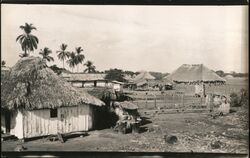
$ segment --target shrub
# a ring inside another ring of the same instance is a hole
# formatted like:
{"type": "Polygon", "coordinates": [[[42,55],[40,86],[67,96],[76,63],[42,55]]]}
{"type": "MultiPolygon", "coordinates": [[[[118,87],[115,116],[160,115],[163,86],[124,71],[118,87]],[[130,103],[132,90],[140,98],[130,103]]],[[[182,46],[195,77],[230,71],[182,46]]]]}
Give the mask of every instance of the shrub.
{"type": "Polygon", "coordinates": [[[230,101],[231,101],[230,105],[233,107],[237,107],[241,106],[240,102],[240,98],[237,94],[233,92],[233,93],[230,94],[230,101]]]}
{"type": "Polygon", "coordinates": [[[243,105],[247,104],[248,98],[248,91],[242,88],[240,91],[240,104],[243,105]]]}

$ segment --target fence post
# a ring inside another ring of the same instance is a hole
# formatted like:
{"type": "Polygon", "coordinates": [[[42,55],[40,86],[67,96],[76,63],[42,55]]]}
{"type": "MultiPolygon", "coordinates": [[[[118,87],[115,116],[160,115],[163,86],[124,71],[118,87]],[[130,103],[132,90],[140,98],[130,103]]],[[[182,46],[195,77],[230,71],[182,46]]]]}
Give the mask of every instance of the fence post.
{"type": "Polygon", "coordinates": [[[156,95],[154,95],[154,100],[155,108],[157,108],[156,103],[156,95]]]}
{"type": "Polygon", "coordinates": [[[182,95],[182,107],[184,110],[184,92],[182,95]]]}
{"type": "Polygon", "coordinates": [[[201,107],[202,107],[202,103],[203,99],[202,101],[203,96],[201,96],[200,103],[201,107]]]}
{"type": "Polygon", "coordinates": [[[147,95],[147,91],[146,93],[146,108],[148,108],[147,103],[147,98],[148,100],[147,95]]]}
{"type": "Polygon", "coordinates": [[[210,114],[210,111],[212,111],[212,104],[213,94],[210,94],[206,96],[208,97],[207,100],[207,108],[210,114]]]}
{"type": "Polygon", "coordinates": [[[164,94],[164,102],[166,106],[166,94],[164,94]]]}
{"type": "Polygon", "coordinates": [[[174,106],[175,109],[175,96],[174,98],[175,94],[173,92],[172,99],[172,103],[174,106]]]}

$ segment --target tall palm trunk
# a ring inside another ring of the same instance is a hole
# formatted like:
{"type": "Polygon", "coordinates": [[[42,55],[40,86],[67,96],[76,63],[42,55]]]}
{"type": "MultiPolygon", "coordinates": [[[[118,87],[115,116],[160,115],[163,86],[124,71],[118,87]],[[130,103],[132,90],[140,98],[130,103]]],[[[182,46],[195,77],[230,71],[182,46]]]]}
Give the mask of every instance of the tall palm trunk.
{"type": "Polygon", "coordinates": [[[28,55],[27,51],[27,47],[25,47],[24,52],[24,57],[27,57],[28,55]]]}
{"type": "Polygon", "coordinates": [[[63,60],[63,69],[64,67],[64,58],[63,60]]]}
{"type": "Polygon", "coordinates": [[[25,49],[24,54],[25,58],[27,55],[27,50],[25,49]]]}

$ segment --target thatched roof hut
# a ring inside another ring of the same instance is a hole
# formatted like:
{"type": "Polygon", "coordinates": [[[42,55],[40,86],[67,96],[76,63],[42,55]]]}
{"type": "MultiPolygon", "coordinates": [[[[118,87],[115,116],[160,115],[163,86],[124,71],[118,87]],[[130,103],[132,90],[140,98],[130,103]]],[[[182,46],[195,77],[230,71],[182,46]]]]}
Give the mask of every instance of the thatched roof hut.
{"type": "Polygon", "coordinates": [[[231,75],[229,74],[223,77],[226,79],[231,79],[235,78],[231,75]]]}
{"type": "Polygon", "coordinates": [[[169,75],[165,77],[165,78],[175,82],[183,83],[202,82],[226,82],[226,80],[217,75],[217,74],[202,64],[197,64],[191,65],[187,64],[183,64],[183,65],[169,75]]]}
{"type": "Polygon", "coordinates": [[[139,72],[141,73],[137,75],[133,80],[135,82],[139,82],[143,80],[153,80],[156,78],[150,74],[150,73],[146,71],[141,71],[143,72],[139,72]]]}
{"type": "Polygon", "coordinates": [[[56,75],[51,69],[46,66],[41,58],[37,57],[26,57],[19,60],[14,66],[11,70],[7,81],[2,85],[1,92],[1,103],[2,107],[9,109],[23,108],[30,110],[38,109],[55,108],[66,106],[75,106],[81,104],[81,103],[86,104],[100,106],[105,105],[102,101],[92,96],[85,92],[81,92],[76,89],[63,79],[56,75]]]}

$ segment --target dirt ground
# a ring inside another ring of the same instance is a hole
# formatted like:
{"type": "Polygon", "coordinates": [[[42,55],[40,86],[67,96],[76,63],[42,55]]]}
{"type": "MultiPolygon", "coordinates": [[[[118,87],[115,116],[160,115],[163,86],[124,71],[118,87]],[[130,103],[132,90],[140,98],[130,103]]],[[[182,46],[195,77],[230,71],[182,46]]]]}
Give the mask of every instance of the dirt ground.
{"type": "MultiPolygon", "coordinates": [[[[226,116],[219,117],[214,119],[208,114],[202,113],[191,113],[161,114],[153,112],[146,114],[142,111],[143,125],[141,128],[141,133],[118,134],[111,129],[96,130],[88,132],[88,136],[71,138],[64,143],[57,141],[52,142],[45,139],[40,139],[24,142],[23,145],[26,149],[26,151],[115,151],[158,152],[201,152],[230,153],[247,153],[248,149],[248,126],[246,109],[242,108],[237,110],[237,112],[231,113],[226,116]],[[171,144],[165,141],[164,136],[176,136],[177,140],[175,143],[171,144]]],[[[19,141],[9,140],[2,142],[2,151],[13,151],[19,141]]]]}
{"type": "MultiPolygon", "coordinates": [[[[71,138],[64,143],[57,141],[52,142],[45,139],[39,139],[25,142],[21,144],[26,148],[26,151],[113,151],[158,152],[200,152],[223,153],[248,153],[248,138],[249,134],[248,119],[248,104],[244,107],[238,108],[234,112],[227,115],[215,118],[211,117],[209,113],[173,113],[175,114],[155,112],[155,110],[150,110],[146,108],[139,108],[143,121],[140,133],[119,134],[112,129],[108,129],[89,131],[87,136],[71,138]],[[176,142],[172,144],[165,141],[165,137],[174,136],[178,139],[176,142]]],[[[239,82],[238,80],[226,86],[221,86],[213,91],[220,91],[222,92],[230,90],[238,92],[241,88],[245,88],[246,86],[245,82],[239,82]]],[[[3,141],[1,146],[3,151],[14,151],[19,141],[10,140],[6,141],[3,141]]],[[[140,94],[144,92],[136,92],[140,94]]],[[[161,93],[159,92],[151,92],[154,93],[161,93]]]]}

